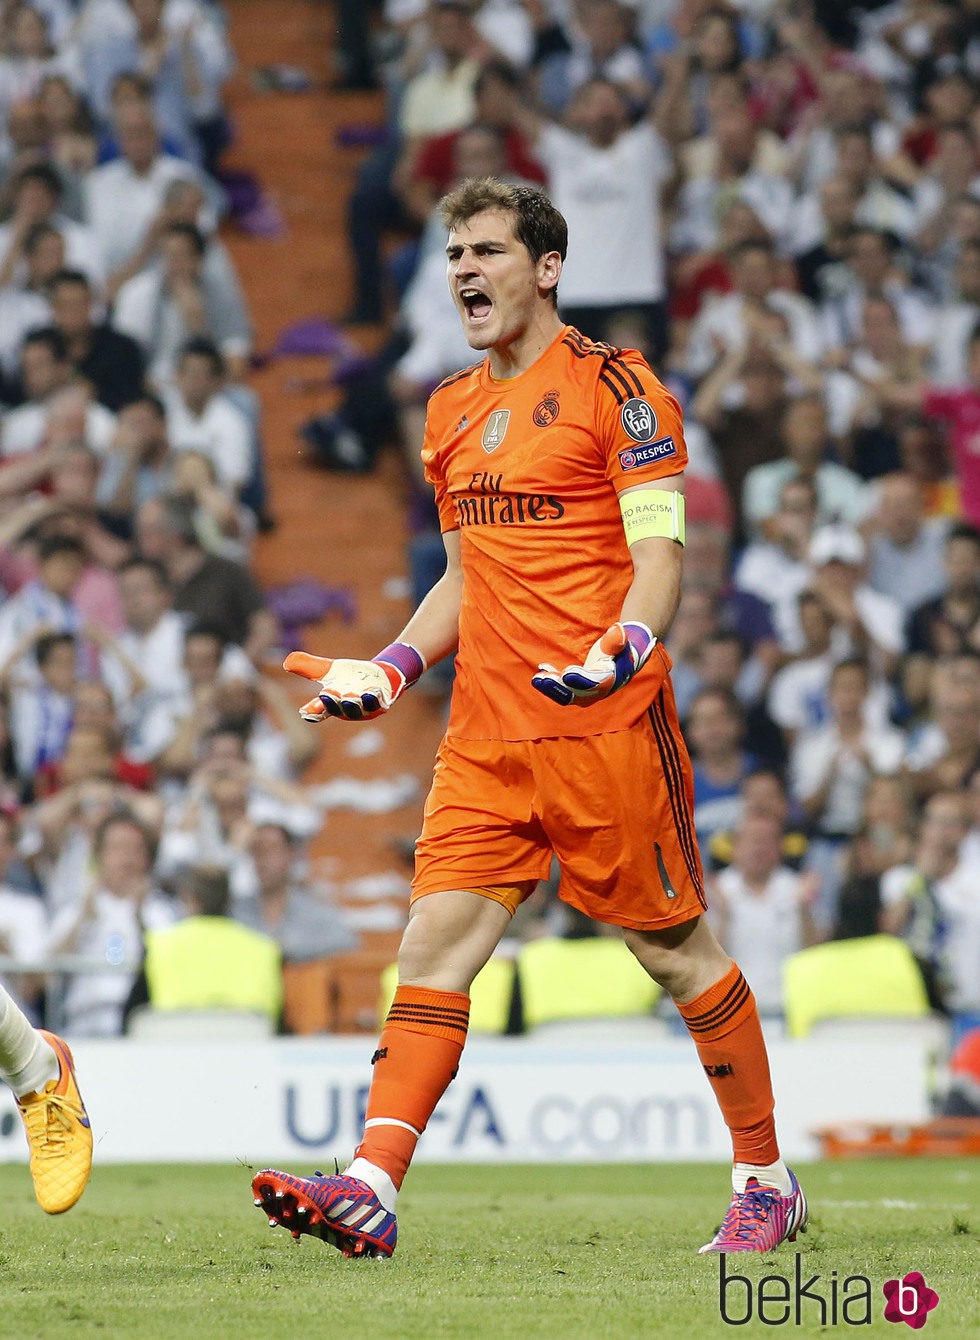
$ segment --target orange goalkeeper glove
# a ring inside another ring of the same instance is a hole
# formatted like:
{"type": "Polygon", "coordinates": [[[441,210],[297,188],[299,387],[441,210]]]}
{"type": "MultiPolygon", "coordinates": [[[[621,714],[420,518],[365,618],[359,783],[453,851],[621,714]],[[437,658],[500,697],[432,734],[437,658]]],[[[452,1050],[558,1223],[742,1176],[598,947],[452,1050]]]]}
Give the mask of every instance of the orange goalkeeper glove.
{"type": "Polygon", "coordinates": [[[392,643],[371,660],[330,659],[299,652],[291,652],[283,662],[283,669],[320,683],[318,696],[302,706],[299,714],[307,721],[318,722],[330,717],[352,720],[369,720],[386,713],[401,694],[420,677],[426,668],[425,661],[419,652],[408,643],[392,643]]]}

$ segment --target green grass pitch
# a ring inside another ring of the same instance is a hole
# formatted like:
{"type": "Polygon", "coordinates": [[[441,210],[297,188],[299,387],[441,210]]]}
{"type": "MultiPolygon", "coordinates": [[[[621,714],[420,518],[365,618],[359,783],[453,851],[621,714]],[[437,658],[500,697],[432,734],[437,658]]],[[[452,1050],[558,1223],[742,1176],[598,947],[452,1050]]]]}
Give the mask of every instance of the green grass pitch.
{"type": "MultiPolygon", "coordinates": [[[[931,1340],[974,1340],[980,1333],[980,1161],[886,1161],[823,1164],[799,1169],[812,1206],[812,1230],[765,1258],[728,1257],[729,1269],[758,1280],[776,1272],[792,1277],[798,1247],[805,1280],[816,1273],[829,1312],[823,1329],[817,1305],[803,1301],[801,1324],[726,1326],[719,1312],[719,1261],[695,1253],[719,1221],[726,1199],[727,1169],[700,1165],[448,1167],[418,1166],[400,1200],[400,1244],[391,1262],[348,1261],[310,1237],[296,1242],[282,1229],[271,1231],[251,1200],[250,1170],[239,1166],[98,1166],[82,1202],[67,1215],[49,1220],[36,1208],[25,1166],[0,1167],[0,1191],[5,1209],[0,1232],[0,1336],[173,1340],[206,1337],[363,1337],[367,1340],[529,1340],[648,1340],[679,1340],[722,1335],[887,1335],[896,1340],[912,1332],[883,1321],[883,1281],[919,1269],[940,1299],[921,1332],[931,1340]],[[872,1325],[830,1325],[832,1271],[842,1286],[845,1277],[863,1273],[872,1281],[872,1325]]],[[[731,1302],[744,1312],[745,1286],[731,1302]]]]}

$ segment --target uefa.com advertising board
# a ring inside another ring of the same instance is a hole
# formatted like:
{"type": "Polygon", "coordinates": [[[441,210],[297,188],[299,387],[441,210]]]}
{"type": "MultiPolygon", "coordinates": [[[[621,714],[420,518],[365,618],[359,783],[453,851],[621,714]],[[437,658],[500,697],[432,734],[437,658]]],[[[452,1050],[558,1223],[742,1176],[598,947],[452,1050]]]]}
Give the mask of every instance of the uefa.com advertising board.
{"type": "MultiPolygon", "coordinates": [[[[198,1044],[138,1041],[79,1041],[73,1045],[92,1114],[98,1161],[177,1161],[316,1164],[349,1158],[361,1131],[374,1042],[368,1038],[322,1038],[198,1044]],[[216,1101],[185,1101],[211,1095],[216,1101]]],[[[470,1038],[459,1072],[436,1111],[419,1146],[418,1159],[443,1162],[730,1160],[730,1141],[692,1047],[685,1039],[638,1043],[515,1040],[470,1038]]],[[[788,1160],[809,1159],[820,1153],[812,1132],[825,1124],[853,1121],[915,1122],[927,1118],[929,1047],[898,1037],[876,1040],[873,1056],[859,1039],[777,1041],[770,1044],[782,1148],[788,1160]]],[[[7,1096],[0,1100],[0,1161],[21,1161],[27,1156],[21,1125],[7,1096]]]]}

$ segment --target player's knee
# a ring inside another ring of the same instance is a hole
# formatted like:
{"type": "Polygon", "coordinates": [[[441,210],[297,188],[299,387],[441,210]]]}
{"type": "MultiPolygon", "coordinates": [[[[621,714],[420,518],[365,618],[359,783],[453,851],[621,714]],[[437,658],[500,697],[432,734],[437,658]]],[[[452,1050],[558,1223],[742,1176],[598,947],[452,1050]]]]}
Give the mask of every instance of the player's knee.
{"type": "Polygon", "coordinates": [[[701,918],[661,931],[645,931],[625,928],[623,934],[627,946],[649,974],[674,1000],[688,1000],[704,988],[703,982],[706,972],[710,976],[713,969],[706,964],[701,944],[702,936],[697,933],[701,918]]]}

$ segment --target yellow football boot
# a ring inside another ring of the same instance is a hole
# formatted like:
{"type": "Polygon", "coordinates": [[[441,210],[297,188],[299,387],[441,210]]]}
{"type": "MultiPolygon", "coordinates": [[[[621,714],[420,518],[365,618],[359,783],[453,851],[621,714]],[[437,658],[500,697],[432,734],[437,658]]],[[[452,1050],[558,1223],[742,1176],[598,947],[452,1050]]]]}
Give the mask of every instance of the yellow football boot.
{"type": "Polygon", "coordinates": [[[61,1213],[72,1207],[80,1197],[89,1179],[92,1161],[93,1139],[89,1119],[76,1081],[72,1055],[66,1043],[59,1037],[44,1030],[38,1030],[58,1057],[60,1071],[58,1079],[48,1083],[41,1092],[20,1096],[17,1101],[25,1126],[30,1154],[30,1167],[38,1204],[49,1214],[61,1213]]]}

